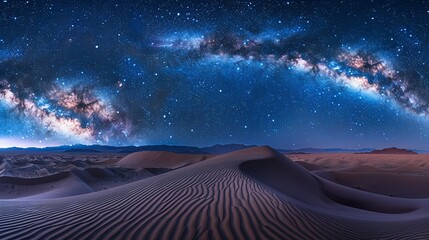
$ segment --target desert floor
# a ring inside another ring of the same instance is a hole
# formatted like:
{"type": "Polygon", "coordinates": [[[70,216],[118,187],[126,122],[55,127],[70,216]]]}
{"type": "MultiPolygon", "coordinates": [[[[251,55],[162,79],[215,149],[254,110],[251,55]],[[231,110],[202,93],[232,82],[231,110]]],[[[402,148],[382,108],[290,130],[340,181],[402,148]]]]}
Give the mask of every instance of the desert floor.
{"type": "Polygon", "coordinates": [[[120,154],[63,154],[29,155],[1,155],[0,166],[0,239],[371,239],[420,239],[428,239],[429,229],[429,155],[311,154],[283,155],[268,147],[255,147],[221,155],[196,155],[161,152],[141,152],[128,155],[120,154]]]}

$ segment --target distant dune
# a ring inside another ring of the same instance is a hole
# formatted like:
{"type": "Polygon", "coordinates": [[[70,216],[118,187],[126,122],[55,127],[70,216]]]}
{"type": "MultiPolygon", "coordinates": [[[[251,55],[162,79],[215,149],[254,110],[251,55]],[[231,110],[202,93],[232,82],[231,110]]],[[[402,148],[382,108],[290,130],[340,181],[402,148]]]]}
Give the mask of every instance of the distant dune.
{"type": "Polygon", "coordinates": [[[73,170],[54,174],[42,177],[29,178],[11,177],[0,177],[0,199],[18,199],[28,198],[32,199],[39,198],[54,198],[78,195],[102,190],[113,187],[129,183],[129,182],[153,176],[152,172],[146,171],[134,172],[130,169],[118,168],[89,168],[82,170],[73,170]]]}
{"type": "Polygon", "coordinates": [[[393,147],[391,148],[387,148],[379,150],[375,150],[368,152],[363,152],[358,154],[419,154],[415,152],[410,150],[405,149],[401,149],[393,147]]]}
{"type": "Polygon", "coordinates": [[[93,149],[82,149],[76,148],[78,149],[70,149],[63,151],[66,153],[99,153],[100,151],[93,149]]]}
{"type": "Polygon", "coordinates": [[[174,169],[178,168],[198,162],[205,160],[213,156],[212,155],[204,154],[181,154],[169,152],[157,151],[144,151],[130,154],[125,157],[115,164],[122,167],[133,168],[155,168],[174,169]]]}
{"type": "MultiPolygon", "coordinates": [[[[128,155],[116,163],[120,166],[139,168],[141,172],[148,168],[167,168],[171,171],[101,191],[59,198],[38,199],[29,197],[16,200],[0,200],[0,239],[418,239],[426,239],[429,234],[429,200],[426,185],[429,168],[429,159],[423,155],[380,154],[376,155],[336,154],[299,154],[286,157],[269,147],[255,147],[216,156],[194,155],[183,155],[164,152],[144,152],[128,155]]],[[[69,179],[79,180],[90,188],[95,186],[98,176],[113,177],[118,175],[112,170],[95,170],[80,172],[72,171],[69,179]]]]}
{"type": "Polygon", "coordinates": [[[0,177],[0,197],[3,199],[10,199],[17,198],[21,199],[29,197],[32,199],[41,198],[52,198],[77,195],[92,192],[93,192],[92,188],[69,172],[60,173],[44,177],[27,179],[12,177],[0,177]]]}

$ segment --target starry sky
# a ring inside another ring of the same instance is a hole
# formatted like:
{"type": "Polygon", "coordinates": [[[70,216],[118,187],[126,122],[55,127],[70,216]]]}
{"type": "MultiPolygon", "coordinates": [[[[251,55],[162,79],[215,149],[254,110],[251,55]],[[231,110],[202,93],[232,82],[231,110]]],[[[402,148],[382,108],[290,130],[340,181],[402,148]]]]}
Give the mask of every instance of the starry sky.
{"type": "Polygon", "coordinates": [[[265,144],[281,148],[328,147],[356,148],[371,147],[376,148],[392,146],[429,150],[429,1],[244,1],[238,0],[220,1],[24,1],[0,0],[0,147],[15,146],[46,146],[66,144],[142,145],[157,144],[207,146],[218,143],[265,144]]]}

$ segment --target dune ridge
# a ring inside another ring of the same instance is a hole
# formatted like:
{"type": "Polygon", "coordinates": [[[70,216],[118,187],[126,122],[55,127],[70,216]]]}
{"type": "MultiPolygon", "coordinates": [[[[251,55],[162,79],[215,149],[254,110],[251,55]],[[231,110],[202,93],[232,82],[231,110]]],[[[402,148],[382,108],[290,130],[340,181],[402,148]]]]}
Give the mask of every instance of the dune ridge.
{"type": "Polygon", "coordinates": [[[182,167],[198,162],[203,161],[213,156],[212,155],[206,154],[189,154],[177,153],[161,151],[143,151],[133,153],[126,156],[117,162],[116,165],[123,167],[132,168],[155,168],[174,169],[182,167]]]}

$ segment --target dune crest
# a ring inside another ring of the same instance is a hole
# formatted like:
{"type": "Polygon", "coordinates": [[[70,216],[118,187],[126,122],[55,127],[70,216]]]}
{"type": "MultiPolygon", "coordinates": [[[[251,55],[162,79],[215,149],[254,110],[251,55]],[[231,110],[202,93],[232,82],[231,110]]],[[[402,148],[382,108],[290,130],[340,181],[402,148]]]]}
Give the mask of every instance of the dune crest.
{"type": "Polygon", "coordinates": [[[205,160],[211,157],[211,155],[193,154],[182,154],[169,152],[159,151],[143,151],[133,153],[126,156],[117,162],[116,165],[123,167],[132,168],[159,168],[174,169],[178,168],[198,162],[205,160]]]}

